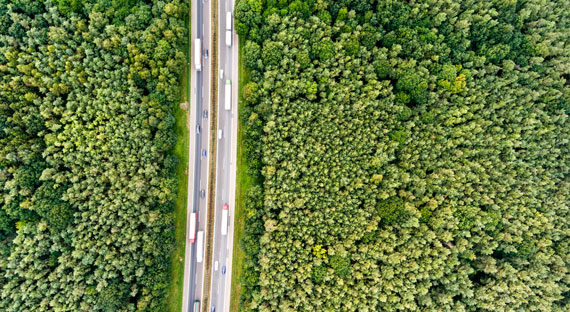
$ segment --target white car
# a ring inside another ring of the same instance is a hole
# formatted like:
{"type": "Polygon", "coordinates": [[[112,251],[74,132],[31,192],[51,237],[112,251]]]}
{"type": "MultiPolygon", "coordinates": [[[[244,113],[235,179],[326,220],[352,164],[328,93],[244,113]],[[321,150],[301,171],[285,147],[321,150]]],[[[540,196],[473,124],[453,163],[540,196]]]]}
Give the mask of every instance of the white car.
{"type": "Polygon", "coordinates": [[[214,266],[215,271],[219,270],[218,269],[218,261],[215,261],[214,266]]]}
{"type": "Polygon", "coordinates": [[[224,73],[223,69],[220,69],[220,79],[223,80],[224,74],[224,73]]]}
{"type": "Polygon", "coordinates": [[[222,139],[222,129],[219,129],[218,132],[218,139],[222,139]]]}

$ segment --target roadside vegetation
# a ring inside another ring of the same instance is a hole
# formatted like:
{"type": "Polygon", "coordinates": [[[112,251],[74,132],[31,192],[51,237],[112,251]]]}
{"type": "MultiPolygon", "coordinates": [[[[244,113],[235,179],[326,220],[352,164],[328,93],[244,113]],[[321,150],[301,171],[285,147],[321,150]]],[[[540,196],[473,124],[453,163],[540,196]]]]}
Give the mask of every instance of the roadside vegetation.
{"type": "MultiPolygon", "coordinates": [[[[180,311],[182,305],[184,278],[185,247],[186,241],[188,181],[189,147],[189,117],[190,105],[189,92],[190,70],[187,61],[183,66],[183,71],[181,76],[179,88],[180,92],[180,96],[179,102],[173,104],[173,109],[176,122],[174,128],[177,139],[176,144],[172,152],[178,160],[178,164],[176,168],[176,176],[178,183],[177,196],[174,208],[174,218],[175,246],[171,258],[170,284],[167,297],[167,306],[169,311],[174,312],[180,311]]],[[[189,60],[189,45],[187,41],[182,47],[186,60],[189,60]]],[[[185,14],[184,20],[187,31],[190,32],[190,26],[189,15],[185,14]]],[[[188,38],[188,32],[185,37],[188,38]]]]}
{"type": "Polygon", "coordinates": [[[171,255],[180,251],[180,231],[184,230],[185,204],[177,200],[178,181],[185,175],[179,161],[187,162],[184,153],[187,143],[176,145],[176,134],[185,141],[183,112],[178,108],[180,96],[180,77],[186,61],[182,48],[187,42],[184,18],[187,8],[181,1],[116,1],[102,0],[68,1],[0,0],[0,311],[165,311],[168,290],[171,285],[170,272],[180,275],[180,266],[171,267],[171,255]]]}
{"type": "Polygon", "coordinates": [[[240,38],[238,64],[239,75],[238,92],[239,118],[237,140],[237,151],[236,196],[234,226],[234,234],[233,238],[236,243],[233,248],[232,265],[231,290],[230,312],[237,312],[239,309],[239,300],[241,296],[241,278],[242,268],[245,258],[244,250],[239,245],[244,234],[245,218],[244,214],[245,208],[245,195],[253,184],[253,179],[248,174],[247,158],[245,157],[243,147],[244,141],[242,124],[244,123],[243,118],[248,118],[248,114],[242,114],[241,111],[244,106],[243,96],[243,87],[249,80],[249,74],[250,70],[243,65],[243,48],[244,38],[240,38]]]}
{"type": "Polygon", "coordinates": [[[570,137],[570,17],[570,1],[455,1],[441,0],[419,1],[280,1],[238,0],[235,9],[235,27],[242,40],[243,64],[252,71],[242,90],[240,157],[247,159],[247,174],[253,183],[239,198],[245,225],[239,244],[245,255],[240,275],[240,311],[570,311],[569,201],[570,137]]]}

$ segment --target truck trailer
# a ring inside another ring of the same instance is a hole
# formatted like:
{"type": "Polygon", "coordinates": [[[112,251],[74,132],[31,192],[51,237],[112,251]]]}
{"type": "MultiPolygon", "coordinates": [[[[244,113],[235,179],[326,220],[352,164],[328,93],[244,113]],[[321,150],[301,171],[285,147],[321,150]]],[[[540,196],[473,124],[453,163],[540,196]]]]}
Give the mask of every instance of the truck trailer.
{"type": "Polygon", "coordinates": [[[197,233],[197,237],[196,256],[196,261],[200,264],[203,260],[204,239],[204,231],[200,231],[197,233]]]}
{"type": "Polygon", "coordinates": [[[193,244],[195,242],[196,236],[196,229],[197,215],[196,213],[192,213],[190,219],[189,241],[189,242],[193,244]]]}
{"type": "Polygon", "coordinates": [[[226,36],[225,41],[226,39],[226,45],[229,47],[231,47],[232,41],[232,14],[231,12],[227,12],[226,15],[226,36]]]}
{"type": "Polygon", "coordinates": [[[232,14],[231,12],[227,12],[226,15],[226,30],[232,30],[232,14]]]}
{"type": "Polygon", "coordinates": [[[194,51],[195,51],[194,55],[194,59],[195,67],[196,71],[201,71],[201,39],[197,38],[196,40],[195,38],[194,51]]]}
{"type": "Polygon", "coordinates": [[[221,231],[221,234],[225,236],[228,232],[228,222],[229,206],[226,202],[223,206],[222,211],[221,231]]]}
{"type": "Polygon", "coordinates": [[[230,30],[226,30],[226,36],[225,40],[226,42],[226,46],[231,47],[232,43],[232,31],[230,30]]]}
{"type": "Polygon", "coordinates": [[[231,90],[232,92],[231,85],[231,80],[226,80],[225,87],[225,110],[231,110],[231,90]]]}

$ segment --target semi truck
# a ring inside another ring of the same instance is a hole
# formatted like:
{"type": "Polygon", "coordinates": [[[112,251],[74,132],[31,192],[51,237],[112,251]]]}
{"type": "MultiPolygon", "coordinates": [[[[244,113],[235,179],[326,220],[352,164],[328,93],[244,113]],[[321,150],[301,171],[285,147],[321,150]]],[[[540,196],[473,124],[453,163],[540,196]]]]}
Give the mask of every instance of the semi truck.
{"type": "Polygon", "coordinates": [[[226,36],[225,40],[226,42],[226,46],[231,47],[232,43],[232,31],[230,30],[226,30],[226,36]]]}
{"type": "Polygon", "coordinates": [[[203,257],[204,239],[204,233],[203,231],[199,231],[197,234],[197,238],[196,255],[196,260],[199,264],[200,263],[203,261],[203,257]]]}
{"type": "Polygon", "coordinates": [[[222,211],[221,234],[225,236],[228,232],[228,222],[229,206],[226,202],[223,206],[222,211]]]}
{"type": "Polygon", "coordinates": [[[196,236],[196,227],[197,215],[196,213],[192,213],[190,219],[190,229],[189,238],[189,242],[193,244],[195,242],[196,236]]]}
{"type": "Polygon", "coordinates": [[[225,110],[231,110],[231,80],[226,80],[225,87],[225,110]]]}
{"type": "Polygon", "coordinates": [[[194,52],[195,57],[195,59],[194,57],[196,71],[201,71],[201,39],[197,38],[198,39],[195,39],[194,49],[195,53],[194,52]]]}
{"type": "Polygon", "coordinates": [[[231,12],[227,12],[226,15],[226,30],[232,30],[232,14],[231,12]]]}
{"type": "Polygon", "coordinates": [[[231,12],[227,12],[226,15],[226,45],[229,47],[231,47],[232,41],[232,14],[231,12]]]}

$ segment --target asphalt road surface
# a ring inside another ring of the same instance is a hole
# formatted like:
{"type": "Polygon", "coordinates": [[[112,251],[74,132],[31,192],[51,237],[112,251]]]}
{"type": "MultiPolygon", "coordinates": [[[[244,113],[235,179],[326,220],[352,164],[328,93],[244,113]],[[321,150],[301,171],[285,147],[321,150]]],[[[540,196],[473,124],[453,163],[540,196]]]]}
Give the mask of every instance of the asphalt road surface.
{"type": "MultiPolygon", "coordinates": [[[[205,59],[204,52],[211,45],[210,28],[210,15],[211,10],[209,2],[192,1],[191,18],[192,30],[189,50],[191,54],[191,75],[190,124],[189,177],[188,185],[187,230],[186,240],[190,237],[189,228],[191,212],[197,212],[197,231],[206,231],[207,203],[209,195],[207,191],[208,187],[209,127],[209,111],[208,118],[204,118],[204,110],[208,110],[210,99],[210,59],[205,59]],[[195,56],[195,38],[201,38],[201,55],[195,56]],[[196,71],[195,62],[196,57],[201,57],[201,71],[196,71]],[[203,188],[206,192],[205,198],[200,198],[200,192],[203,188]],[[206,156],[201,155],[206,149],[206,156]]],[[[203,292],[203,263],[196,263],[196,243],[191,244],[188,240],[186,244],[183,301],[182,311],[192,311],[195,299],[202,302],[203,292]]]]}
{"type": "Polygon", "coordinates": [[[210,309],[215,306],[215,311],[220,312],[229,311],[229,303],[231,276],[231,262],[233,226],[229,227],[234,217],[235,189],[235,175],[237,112],[237,59],[233,60],[237,41],[233,25],[233,16],[234,0],[221,0],[218,7],[218,39],[219,63],[218,74],[219,82],[217,107],[218,111],[217,143],[216,188],[213,257],[212,276],[210,294],[210,309]],[[231,28],[232,34],[232,44],[230,48],[226,44],[226,12],[232,12],[231,28]],[[226,80],[231,80],[232,91],[230,111],[225,109],[225,88],[226,80]],[[226,202],[229,206],[229,217],[227,223],[222,224],[222,207],[226,202]],[[222,235],[222,227],[228,228],[227,235],[222,235]],[[219,71],[223,69],[223,80],[219,71]],[[214,267],[218,261],[218,270],[214,267]],[[222,136],[221,140],[219,134],[220,129],[222,136]],[[226,273],[222,273],[225,266],[226,273]]]}

